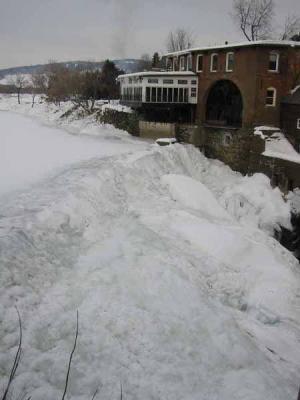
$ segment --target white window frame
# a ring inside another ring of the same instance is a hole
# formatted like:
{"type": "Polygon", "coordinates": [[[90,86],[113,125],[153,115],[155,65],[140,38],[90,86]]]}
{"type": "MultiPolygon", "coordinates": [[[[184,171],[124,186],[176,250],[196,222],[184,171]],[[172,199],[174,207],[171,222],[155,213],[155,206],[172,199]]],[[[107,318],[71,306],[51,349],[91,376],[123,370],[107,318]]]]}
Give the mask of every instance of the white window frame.
{"type": "Polygon", "coordinates": [[[229,69],[228,65],[229,63],[229,56],[232,55],[233,55],[233,63],[235,60],[235,53],[233,52],[228,52],[226,55],[226,72],[233,72],[233,69],[229,69]]]}
{"type": "Polygon", "coordinates": [[[213,60],[215,56],[219,57],[219,54],[217,53],[212,53],[211,56],[210,68],[210,72],[218,72],[218,69],[214,70],[213,67],[213,60]]]}
{"type": "Polygon", "coordinates": [[[279,60],[280,54],[278,52],[272,51],[269,54],[269,62],[270,64],[270,59],[271,55],[276,55],[276,69],[274,70],[268,68],[268,71],[272,73],[278,73],[279,71],[279,60]]]}
{"type": "Polygon", "coordinates": [[[186,69],[186,65],[185,56],[181,56],[179,59],[179,70],[181,71],[185,71],[186,69]]]}
{"type": "Polygon", "coordinates": [[[300,131],[300,118],[298,119],[297,120],[297,129],[299,129],[300,131]]]}
{"type": "MultiPolygon", "coordinates": [[[[273,91],[274,95],[273,96],[273,103],[271,104],[267,104],[266,102],[265,106],[268,107],[276,107],[277,96],[277,92],[276,88],[272,87],[268,87],[270,88],[267,88],[266,93],[269,91],[273,91]]],[[[266,101],[268,97],[266,94],[265,101],[266,101]]]]}
{"type": "Polygon", "coordinates": [[[197,63],[196,68],[197,72],[203,72],[203,61],[204,59],[203,54],[198,54],[197,57],[197,63]],[[202,59],[202,68],[200,71],[198,68],[199,62],[199,58],[201,57],[202,59]]]}

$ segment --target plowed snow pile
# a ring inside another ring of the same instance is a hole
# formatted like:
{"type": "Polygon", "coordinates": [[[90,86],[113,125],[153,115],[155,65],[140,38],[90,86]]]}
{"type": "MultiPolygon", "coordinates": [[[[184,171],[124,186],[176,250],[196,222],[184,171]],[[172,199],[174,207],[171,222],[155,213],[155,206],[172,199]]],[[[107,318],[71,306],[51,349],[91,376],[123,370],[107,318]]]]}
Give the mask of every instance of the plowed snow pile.
{"type": "MultiPolygon", "coordinates": [[[[270,236],[279,224],[289,226],[289,208],[278,191],[271,188],[268,179],[259,174],[245,178],[217,161],[208,160],[193,146],[175,145],[162,148],[130,139],[117,141],[119,146],[123,143],[123,151],[114,151],[114,138],[110,139],[106,128],[93,128],[96,139],[111,150],[106,156],[93,152],[51,167],[29,188],[0,195],[0,388],[6,384],[18,341],[18,323],[14,306],[18,306],[23,322],[23,354],[13,390],[15,398],[26,392],[34,400],[50,400],[62,398],[69,354],[73,346],[77,309],[79,313],[79,337],[70,375],[69,398],[78,400],[89,399],[99,386],[98,399],[119,399],[121,381],[124,399],[221,400],[279,400],[296,399],[300,373],[299,264],[293,256],[270,236]]],[[[5,187],[5,174],[1,174],[1,186],[5,187]]],[[[86,136],[77,136],[84,146],[86,136]]],[[[112,136],[121,134],[111,128],[112,136]]]]}

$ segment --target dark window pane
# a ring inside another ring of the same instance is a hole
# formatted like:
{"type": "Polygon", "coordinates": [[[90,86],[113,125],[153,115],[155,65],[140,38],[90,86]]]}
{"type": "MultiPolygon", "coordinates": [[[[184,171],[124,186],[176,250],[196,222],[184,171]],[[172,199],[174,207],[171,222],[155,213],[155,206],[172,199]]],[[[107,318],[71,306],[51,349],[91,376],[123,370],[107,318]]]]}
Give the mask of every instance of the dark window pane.
{"type": "Polygon", "coordinates": [[[151,102],[156,102],[156,88],[151,88],[151,102]]]}
{"type": "Polygon", "coordinates": [[[184,90],[184,102],[187,103],[188,103],[188,90],[186,87],[184,90]]]}
{"type": "Polygon", "coordinates": [[[160,88],[158,88],[157,91],[157,102],[161,102],[162,89],[160,88]]]}
{"type": "Polygon", "coordinates": [[[269,70],[272,71],[277,71],[278,69],[278,61],[279,57],[277,53],[271,53],[269,57],[269,70]]]}
{"type": "Polygon", "coordinates": [[[172,88],[168,88],[168,102],[171,102],[169,103],[173,102],[172,95],[172,88]]]}
{"type": "Polygon", "coordinates": [[[179,102],[182,103],[183,101],[183,88],[180,88],[179,91],[179,102]]]}
{"type": "Polygon", "coordinates": [[[178,88],[174,88],[174,97],[173,101],[176,102],[178,102],[178,88]]]}
{"type": "Polygon", "coordinates": [[[198,58],[197,71],[203,71],[203,56],[201,55],[202,56],[198,56],[198,58]]]}
{"type": "Polygon", "coordinates": [[[168,98],[167,93],[167,88],[163,88],[163,102],[167,102],[167,96],[168,98]]]}
{"type": "Polygon", "coordinates": [[[146,87],[146,102],[150,102],[150,98],[151,88],[150,87],[146,87]]]}

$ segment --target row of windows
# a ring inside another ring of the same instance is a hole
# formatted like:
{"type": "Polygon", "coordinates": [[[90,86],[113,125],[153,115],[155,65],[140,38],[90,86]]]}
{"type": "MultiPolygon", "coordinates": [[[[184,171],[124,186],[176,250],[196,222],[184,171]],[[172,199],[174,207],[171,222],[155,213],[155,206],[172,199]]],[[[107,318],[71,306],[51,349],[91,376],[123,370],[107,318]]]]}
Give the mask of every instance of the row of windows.
{"type": "MultiPolygon", "coordinates": [[[[149,78],[148,81],[148,83],[154,84],[158,84],[159,82],[159,80],[155,78],[149,78]]],[[[163,84],[174,84],[174,80],[172,79],[163,79],[163,84]]],[[[187,85],[189,83],[188,80],[184,80],[181,79],[177,80],[177,84],[182,84],[187,85]]],[[[197,83],[197,81],[196,80],[192,80],[191,83],[192,85],[196,85],[197,83]]],[[[175,82],[176,84],[176,81],[175,82]]]]}
{"type": "Polygon", "coordinates": [[[146,87],[146,102],[153,102],[151,103],[157,102],[162,103],[160,102],[167,103],[188,103],[188,89],[186,88],[162,88],[150,87],[146,87]]]}
{"type": "Polygon", "coordinates": [[[124,87],[122,93],[122,97],[121,95],[122,100],[132,101],[136,101],[141,102],[142,100],[142,87],[124,87]]]}
{"type": "MultiPolygon", "coordinates": [[[[279,53],[273,51],[269,53],[268,70],[271,72],[279,72],[279,53]]],[[[187,57],[183,56],[179,57],[179,71],[192,70],[192,55],[188,55],[187,57]]],[[[219,71],[219,53],[214,53],[210,55],[210,72],[215,72],[219,71]]],[[[235,54],[232,52],[228,52],[226,55],[226,72],[231,72],[234,70],[235,60],[235,54]]],[[[204,55],[198,54],[196,62],[196,72],[203,72],[204,66],[204,55]]],[[[167,68],[169,69],[178,70],[177,59],[178,58],[174,58],[173,63],[170,58],[167,62],[167,68]]]]}

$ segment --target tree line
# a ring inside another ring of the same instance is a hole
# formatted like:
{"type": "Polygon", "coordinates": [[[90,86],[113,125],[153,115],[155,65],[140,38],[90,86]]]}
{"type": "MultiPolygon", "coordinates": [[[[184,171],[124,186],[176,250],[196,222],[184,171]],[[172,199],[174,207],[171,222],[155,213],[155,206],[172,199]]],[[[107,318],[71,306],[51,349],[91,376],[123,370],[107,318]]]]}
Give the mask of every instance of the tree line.
{"type": "Polygon", "coordinates": [[[59,104],[63,101],[70,101],[77,105],[87,109],[93,110],[96,100],[101,99],[117,99],[119,96],[119,85],[116,79],[118,75],[125,73],[118,69],[112,61],[106,60],[103,65],[102,69],[93,71],[71,70],[62,64],[51,61],[48,65],[31,75],[30,79],[22,74],[17,75],[11,78],[9,84],[17,95],[19,105],[21,101],[21,94],[25,92],[32,94],[32,106],[34,106],[36,96],[39,94],[44,94],[49,102],[59,104]]]}

